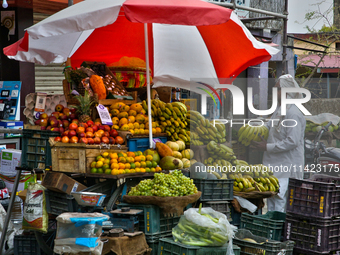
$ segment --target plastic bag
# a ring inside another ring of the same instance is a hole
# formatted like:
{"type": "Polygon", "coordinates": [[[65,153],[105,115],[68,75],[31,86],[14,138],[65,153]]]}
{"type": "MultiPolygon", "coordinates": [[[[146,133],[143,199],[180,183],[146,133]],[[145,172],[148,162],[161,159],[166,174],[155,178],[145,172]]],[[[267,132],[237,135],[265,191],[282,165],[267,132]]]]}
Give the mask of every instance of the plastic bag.
{"type": "Polygon", "coordinates": [[[48,229],[48,214],[46,210],[45,189],[41,184],[31,182],[27,189],[27,194],[24,206],[22,229],[29,230],[33,230],[40,231],[46,233],[48,229]]]}
{"type": "Polygon", "coordinates": [[[257,206],[252,203],[248,200],[244,198],[236,196],[234,196],[238,201],[241,207],[247,209],[252,213],[253,213],[257,210],[257,206]]]}
{"type": "Polygon", "coordinates": [[[228,248],[227,255],[233,255],[232,239],[234,236],[237,227],[231,225],[225,215],[216,211],[211,208],[201,208],[201,215],[198,208],[191,208],[184,212],[184,216],[181,216],[180,220],[178,224],[172,231],[173,237],[175,241],[179,241],[184,244],[198,246],[224,246],[228,241],[228,248]]]}

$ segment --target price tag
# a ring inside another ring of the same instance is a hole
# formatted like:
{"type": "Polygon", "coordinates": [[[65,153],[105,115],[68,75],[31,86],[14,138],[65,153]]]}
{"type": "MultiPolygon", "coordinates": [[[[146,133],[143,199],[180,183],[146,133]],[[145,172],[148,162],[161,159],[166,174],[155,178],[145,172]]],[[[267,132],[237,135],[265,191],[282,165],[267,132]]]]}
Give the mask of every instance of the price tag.
{"type": "Polygon", "coordinates": [[[100,104],[96,107],[99,114],[99,116],[103,125],[113,125],[113,124],[108,111],[106,107],[100,104]]]}

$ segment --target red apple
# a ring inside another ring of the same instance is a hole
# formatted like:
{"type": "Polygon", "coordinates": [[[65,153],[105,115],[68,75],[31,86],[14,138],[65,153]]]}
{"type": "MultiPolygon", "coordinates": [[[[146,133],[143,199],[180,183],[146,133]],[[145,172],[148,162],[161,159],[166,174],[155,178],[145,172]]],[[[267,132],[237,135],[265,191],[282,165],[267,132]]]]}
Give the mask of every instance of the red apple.
{"type": "Polygon", "coordinates": [[[47,127],[48,123],[48,119],[47,118],[45,119],[40,119],[40,126],[42,126],[47,127]]]}
{"type": "Polygon", "coordinates": [[[76,114],[75,113],[71,113],[69,116],[69,117],[71,120],[75,120],[76,118],[76,114]]]}
{"type": "Polygon", "coordinates": [[[102,143],[107,144],[109,144],[109,138],[104,136],[104,137],[101,138],[102,143]]]}
{"type": "Polygon", "coordinates": [[[70,124],[71,123],[67,120],[63,120],[63,122],[62,120],[64,128],[68,128],[70,124]]]}
{"type": "Polygon", "coordinates": [[[92,132],[93,134],[93,128],[89,127],[88,128],[87,127],[85,131],[88,132],[92,132]]]}
{"type": "Polygon", "coordinates": [[[73,136],[72,138],[71,136],[70,143],[78,143],[79,140],[77,136],[73,136]]]}
{"type": "Polygon", "coordinates": [[[60,132],[59,128],[57,127],[53,127],[52,126],[51,131],[57,132],[60,132]]]}
{"type": "Polygon", "coordinates": [[[53,117],[54,118],[49,119],[51,120],[49,121],[51,126],[53,127],[57,127],[58,125],[59,124],[57,119],[53,117]]]}
{"type": "Polygon", "coordinates": [[[60,115],[60,113],[58,112],[54,112],[50,115],[53,116],[57,119],[59,119],[60,115]]]}
{"type": "Polygon", "coordinates": [[[110,126],[106,125],[104,125],[104,131],[110,132],[110,126]]]}
{"type": "Polygon", "coordinates": [[[119,135],[117,130],[113,129],[110,131],[110,136],[115,138],[116,137],[119,135]]]}
{"type": "Polygon", "coordinates": [[[101,142],[101,138],[97,137],[96,137],[93,139],[95,144],[100,144],[101,142]]]}
{"type": "Polygon", "coordinates": [[[41,115],[40,113],[39,119],[48,119],[48,115],[46,113],[42,113],[41,115]]]}
{"type": "Polygon", "coordinates": [[[94,124],[95,123],[91,120],[87,121],[87,123],[88,127],[92,127],[94,124]]]}
{"type": "Polygon", "coordinates": [[[41,126],[40,129],[41,130],[46,130],[46,127],[45,126],[41,126]]]}
{"type": "Polygon", "coordinates": [[[98,126],[97,125],[93,125],[92,127],[93,131],[94,132],[98,131],[98,126]]]}
{"type": "Polygon", "coordinates": [[[79,125],[79,120],[77,119],[72,119],[71,122],[73,123],[77,123],[75,124],[79,125]]]}
{"type": "Polygon", "coordinates": [[[58,125],[56,126],[60,127],[58,128],[63,127],[63,121],[59,120],[58,121],[58,125]]]}
{"type": "Polygon", "coordinates": [[[78,136],[80,138],[86,138],[86,134],[84,133],[79,133],[78,136]]]}
{"type": "Polygon", "coordinates": [[[81,138],[80,141],[80,143],[88,144],[88,139],[86,138],[81,138]]]}
{"type": "Polygon", "coordinates": [[[57,106],[56,104],[55,111],[58,112],[62,112],[64,108],[64,106],[60,104],[58,104],[57,106]]]}
{"type": "Polygon", "coordinates": [[[94,139],[90,138],[87,138],[88,142],[88,144],[94,144],[94,139]]]}
{"type": "Polygon", "coordinates": [[[115,144],[115,139],[113,137],[109,137],[109,144],[115,144]]]}
{"type": "Polygon", "coordinates": [[[78,134],[81,133],[85,133],[85,128],[80,126],[78,126],[76,130],[77,135],[78,134]]]}
{"type": "Polygon", "coordinates": [[[75,130],[69,130],[68,137],[70,138],[77,135],[75,130]]]}
{"type": "Polygon", "coordinates": [[[71,123],[69,126],[69,130],[76,130],[78,127],[79,126],[75,123],[71,123]]]}
{"type": "Polygon", "coordinates": [[[33,123],[36,123],[34,124],[40,126],[40,124],[41,120],[39,120],[41,119],[37,120],[33,123]]]}
{"type": "Polygon", "coordinates": [[[46,129],[47,130],[51,130],[53,128],[51,126],[47,126],[46,129]]]}
{"type": "Polygon", "coordinates": [[[67,116],[68,117],[71,113],[70,109],[68,108],[64,108],[63,110],[63,114],[67,116]]]}
{"type": "Polygon", "coordinates": [[[55,137],[54,141],[60,142],[61,141],[61,137],[55,137]]]}
{"type": "Polygon", "coordinates": [[[62,113],[60,113],[59,118],[61,120],[67,120],[67,116],[62,113]]]}
{"type": "Polygon", "coordinates": [[[93,132],[86,132],[86,137],[89,138],[93,138],[94,136],[93,132]]]}
{"type": "Polygon", "coordinates": [[[69,137],[67,136],[63,136],[62,138],[62,142],[65,143],[69,143],[69,137]]]}
{"type": "Polygon", "coordinates": [[[63,132],[62,136],[68,136],[69,132],[69,130],[67,130],[63,132]]]}
{"type": "Polygon", "coordinates": [[[102,125],[100,125],[98,129],[101,130],[105,130],[105,127],[102,125]]]}
{"type": "Polygon", "coordinates": [[[71,113],[76,113],[76,108],[70,108],[71,113]]]}
{"type": "Polygon", "coordinates": [[[109,132],[105,131],[104,132],[103,137],[110,137],[110,136],[109,132]]]}

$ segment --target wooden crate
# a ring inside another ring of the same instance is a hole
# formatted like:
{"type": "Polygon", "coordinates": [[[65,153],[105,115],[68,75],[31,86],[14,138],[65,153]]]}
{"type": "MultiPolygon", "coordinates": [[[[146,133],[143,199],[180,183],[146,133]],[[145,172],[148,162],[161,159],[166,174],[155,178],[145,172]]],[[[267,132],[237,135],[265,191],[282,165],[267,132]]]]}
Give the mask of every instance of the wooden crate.
{"type": "Polygon", "coordinates": [[[128,147],[122,146],[119,148],[117,145],[112,145],[108,148],[98,145],[72,144],[67,144],[59,142],[55,143],[52,142],[51,148],[52,160],[52,167],[53,171],[63,172],[82,173],[90,173],[90,166],[97,156],[104,152],[126,152],[128,147]]]}

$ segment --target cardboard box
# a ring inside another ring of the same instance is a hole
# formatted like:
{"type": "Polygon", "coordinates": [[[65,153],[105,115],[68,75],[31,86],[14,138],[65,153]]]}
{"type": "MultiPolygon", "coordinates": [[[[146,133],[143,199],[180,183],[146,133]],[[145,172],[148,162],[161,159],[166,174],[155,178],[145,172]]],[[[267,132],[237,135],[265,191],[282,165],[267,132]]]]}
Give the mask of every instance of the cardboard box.
{"type": "Polygon", "coordinates": [[[0,170],[0,174],[7,176],[16,176],[17,172],[15,169],[17,166],[21,165],[21,158],[22,152],[21,150],[9,149],[3,149],[1,153],[1,159],[0,170]]]}
{"type": "MultiPolygon", "coordinates": [[[[0,128],[17,129],[23,129],[23,121],[13,121],[7,120],[9,121],[3,120],[1,120],[0,123],[0,128]]],[[[0,134],[0,138],[9,138],[18,137],[22,137],[22,134],[1,133],[0,134]]]]}
{"type": "Polygon", "coordinates": [[[48,189],[58,192],[62,193],[71,194],[71,192],[74,192],[83,190],[87,188],[87,187],[71,178],[64,174],[59,172],[55,172],[47,171],[43,180],[42,185],[48,189]]]}

